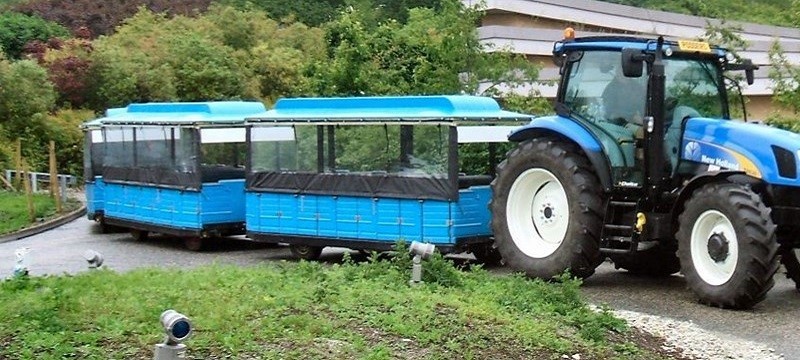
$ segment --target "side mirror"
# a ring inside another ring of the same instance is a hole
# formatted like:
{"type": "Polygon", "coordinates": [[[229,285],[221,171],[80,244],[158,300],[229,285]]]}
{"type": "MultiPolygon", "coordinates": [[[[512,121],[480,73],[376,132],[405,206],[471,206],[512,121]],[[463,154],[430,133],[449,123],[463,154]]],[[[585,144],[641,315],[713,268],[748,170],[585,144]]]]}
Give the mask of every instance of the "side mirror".
{"type": "Polygon", "coordinates": [[[644,64],[643,63],[643,55],[641,51],[637,49],[628,48],[624,48],[622,51],[622,68],[624,76],[627,77],[637,78],[642,76],[644,64]]]}
{"type": "Polygon", "coordinates": [[[748,85],[752,85],[754,82],[754,70],[758,67],[754,65],[753,66],[752,60],[748,59],[744,59],[742,63],[746,66],[745,73],[746,80],[748,84],[748,85]]]}
{"type": "Polygon", "coordinates": [[[752,85],[754,82],[754,70],[760,68],[756,65],[754,65],[751,59],[742,59],[740,63],[734,64],[727,64],[724,70],[730,70],[735,71],[744,70],[746,79],[748,85],[752,85]]]}

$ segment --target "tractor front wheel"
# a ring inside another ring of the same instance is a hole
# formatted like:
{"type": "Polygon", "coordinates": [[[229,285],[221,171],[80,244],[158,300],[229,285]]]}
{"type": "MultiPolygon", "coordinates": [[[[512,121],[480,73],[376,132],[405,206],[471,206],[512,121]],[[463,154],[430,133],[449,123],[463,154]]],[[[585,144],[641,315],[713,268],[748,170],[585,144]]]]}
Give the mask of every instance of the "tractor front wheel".
{"type": "Polygon", "coordinates": [[[776,227],[771,220],[770,211],[765,205],[759,195],[746,186],[730,183],[707,185],[695,191],[690,200],[686,202],[683,213],[679,217],[680,226],[677,235],[679,246],[678,252],[682,272],[690,289],[699,297],[700,302],[716,307],[739,309],[750,308],[764,299],[766,294],[774,285],[773,277],[778,268],[778,246],[775,234],[776,227]]]}
{"type": "Polygon", "coordinates": [[[599,238],[602,226],[603,190],[587,158],[572,144],[555,138],[535,138],[522,143],[508,154],[507,159],[498,166],[497,177],[492,183],[493,197],[490,203],[492,229],[495,237],[495,244],[506,264],[516,271],[522,271],[531,277],[550,279],[568,270],[574,276],[584,278],[593,275],[595,268],[603,261],[599,250],[599,238]]]}

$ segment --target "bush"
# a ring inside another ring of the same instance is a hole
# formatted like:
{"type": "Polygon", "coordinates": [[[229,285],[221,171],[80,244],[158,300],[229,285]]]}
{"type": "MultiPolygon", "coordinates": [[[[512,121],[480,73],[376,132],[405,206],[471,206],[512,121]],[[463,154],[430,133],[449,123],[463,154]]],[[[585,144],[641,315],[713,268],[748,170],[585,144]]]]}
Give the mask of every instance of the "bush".
{"type": "Polygon", "coordinates": [[[55,23],[47,21],[37,16],[31,16],[13,12],[0,13],[0,47],[10,59],[19,59],[22,54],[25,45],[33,40],[46,41],[51,38],[58,37],[66,37],[69,33],[65,28],[55,23]]]}

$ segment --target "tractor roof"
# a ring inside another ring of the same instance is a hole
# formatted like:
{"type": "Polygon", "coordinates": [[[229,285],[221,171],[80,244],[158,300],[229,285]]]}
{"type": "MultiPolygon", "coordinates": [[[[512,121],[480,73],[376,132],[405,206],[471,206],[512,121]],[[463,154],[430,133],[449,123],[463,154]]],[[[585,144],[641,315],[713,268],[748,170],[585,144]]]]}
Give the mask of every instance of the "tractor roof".
{"type": "MultiPolygon", "coordinates": [[[[620,51],[624,48],[630,48],[639,49],[645,51],[654,51],[657,45],[657,40],[652,38],[646,38],[627,36],[594,36],[590,37],[582,37],[571,39],[567,39],[554,43],[553,54],[559,54],[573,50],[601,50],[620,51]]],[[[682,41],[664,40],[664,48],[670,47],[674,52],[689,53],[693,53],[681,48],[682,41]]],[[[715,46],[710,46],[712,56],[723,57],[728,52],[726,49],[715,46]]],[[[703,44],[702,42],[694,41],[686,41],[695,44],[703,44]]]]}

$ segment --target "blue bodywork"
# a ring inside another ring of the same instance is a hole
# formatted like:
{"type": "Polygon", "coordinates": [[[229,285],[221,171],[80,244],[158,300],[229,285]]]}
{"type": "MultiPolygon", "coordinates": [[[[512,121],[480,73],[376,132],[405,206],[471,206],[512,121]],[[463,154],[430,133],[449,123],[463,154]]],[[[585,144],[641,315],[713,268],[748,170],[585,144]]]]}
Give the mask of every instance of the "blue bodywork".
{"type": "Polygon", "coordinates": [[[777,162],[773,150],[773,146],[780,147],[795,155],[795,163],[800,149],[800,135],[765,125],[704,118],[691,118],[686,122],[681,151],[682,159],[716,166],[723,169],[740,170],[754,177],[759,178],[770,184],[777,185],[799,186],[800,182],[795,178],[786,178],[779,175],[777,162]]]}
{"type": "Polygon", "coordinates": [[[244,194],[244,180],[221,180],[215,183],[204,183],[201,191],[189,191],[141,185],[110,183],[105,186],[105,218],[116,219],[139,224],[170,228],[181,231],[198,232],[221,225],[243,223],[245,219],[244,194]]]}
{"type": "Polygon", "coordinates": [[[489,227],[490,215],[487,208],[492,193],[488,185],[459,190],[459,201],[424,200],[323,195],[248,192],[246,200],[248,233],[279,236],[300,236],[326,238],[330,240],[330,246],[336,246],[336,240],[382,242],[388,247],[399,240],[428,242],[447,248],[456,246],[459,239],[478,237],[488,237],[492,234],[489,227]]]}
{"type": "MultiPolygon", "coordinates": [[[[151,184],[120,182],[96,177],[93,186],[87,184],[87,200],[90,195],[88,189],[92,188],[92,200],[100,199],[99,203],[95,201],[95,209],[103,206],[105,219],[118,225],[166,233],[205,236],[210,228],[220,234],[243,233],[245,220],[244,179],[221,180],[203,183],[199,190],[184,190],[151,184]]],[[[263,112],[265,108],[261,102],[230,102],[132,104],[124,108],[110,110],[105,118],[95,120],[107,124],[135,126],[140,125],[151,125],[192,126],[207,125],[229,127],[243,127],[245,116],[263,112]]]]}
{"type": "Polygon", "coordinates": [[[87,218],[91,220],[95,220],[103,214],[105,208],[104,204],[105,190],[105,184],[101,176],[95,176],[93,181],[86,181],[84,186],[86,199],[87,218]]]}

